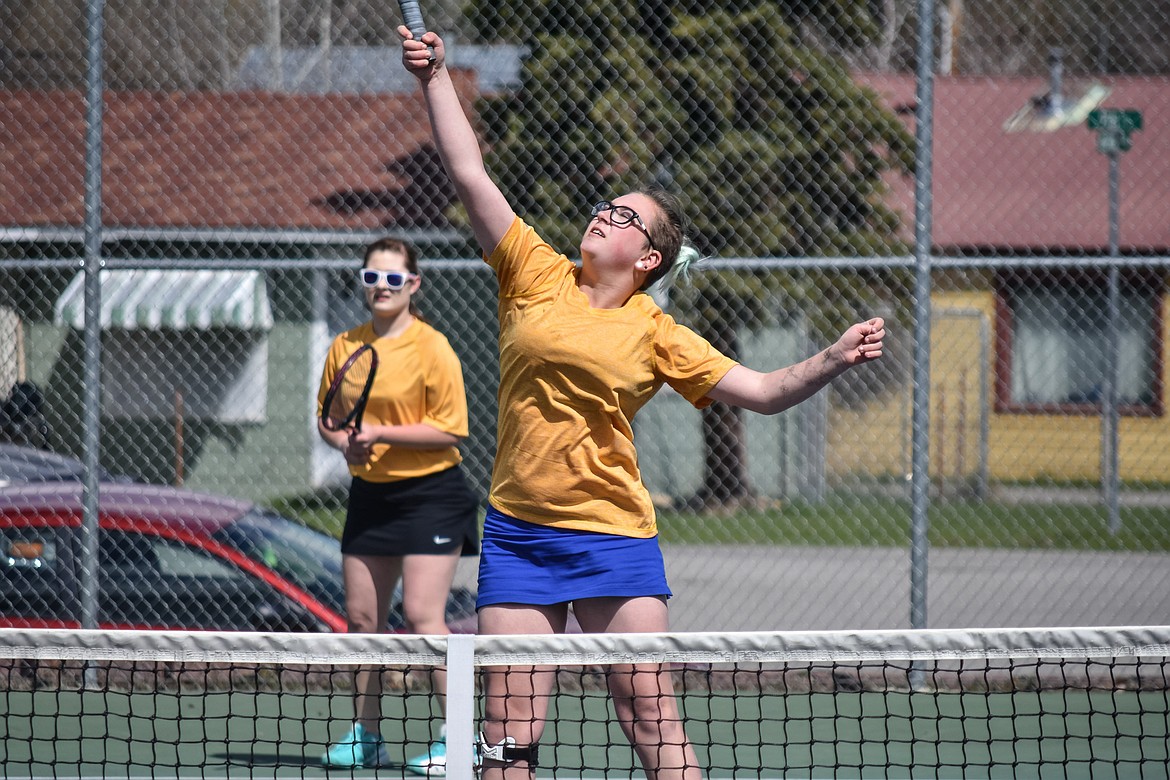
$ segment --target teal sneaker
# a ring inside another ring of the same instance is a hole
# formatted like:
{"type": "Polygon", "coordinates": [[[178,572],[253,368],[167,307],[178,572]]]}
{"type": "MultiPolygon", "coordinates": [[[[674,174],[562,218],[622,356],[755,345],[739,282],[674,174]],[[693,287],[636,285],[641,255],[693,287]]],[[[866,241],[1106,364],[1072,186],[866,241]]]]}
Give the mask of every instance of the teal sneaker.
{"type": "Polygon", "coordinates": [[[446,743],[444,738],[431,743],[426,753],[406,761],[405,769],[415,774],[431,778],[441,778],[446,776],[446,743]]]}
{"type": "Polygon", "coordinates": [[[329,747],[327,751],[322,757],[322,765],[328,768],[381,767],[391,763],[381,734],[368,732],[360,723],[355,723],[351,729],[339,740],[329,747]]]}

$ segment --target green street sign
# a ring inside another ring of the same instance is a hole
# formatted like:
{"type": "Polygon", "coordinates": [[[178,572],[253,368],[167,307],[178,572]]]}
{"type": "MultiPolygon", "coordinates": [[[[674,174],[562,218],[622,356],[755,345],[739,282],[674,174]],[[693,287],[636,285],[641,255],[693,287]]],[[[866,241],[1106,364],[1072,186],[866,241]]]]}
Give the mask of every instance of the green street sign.
{"type": "Polygon", "coordinates": [[[1097,147],[1100,152],[1107,154],[1128,151],[1132,145],[1130,135],[1134,131],[1142,129],[1142,116],[1139,111],[1132,109],[1096,109],[1089,113],[1087,121],[1088,128],[1098,132],[1097,147]]]}

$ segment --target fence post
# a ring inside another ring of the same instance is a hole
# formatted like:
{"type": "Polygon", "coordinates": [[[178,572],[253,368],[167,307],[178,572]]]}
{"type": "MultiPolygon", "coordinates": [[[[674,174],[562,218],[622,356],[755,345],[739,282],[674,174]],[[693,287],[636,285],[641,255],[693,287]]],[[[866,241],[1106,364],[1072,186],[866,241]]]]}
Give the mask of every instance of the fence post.
{"type": "Polygon", "coordinates": [[[911,539],[910,623],[912,628],[927,628],[927,590],[929,475],[930,331],[931,304],[930,300],[933,240],[932,223],[934,15],[934,3],[930,0],[918,0],[918,60],[916,82],[915,238],[914,363],[914,399],[912,408],[911,539]]]}

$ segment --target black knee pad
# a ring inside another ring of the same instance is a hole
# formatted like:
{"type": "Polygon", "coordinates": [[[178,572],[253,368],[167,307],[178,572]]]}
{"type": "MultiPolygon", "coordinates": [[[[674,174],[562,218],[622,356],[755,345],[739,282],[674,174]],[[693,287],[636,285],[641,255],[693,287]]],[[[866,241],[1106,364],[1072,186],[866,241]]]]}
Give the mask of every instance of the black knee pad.
{"type": "Polygon", "coordinates": [[[525,746],[517,746],[516,740],[511,737],[506,737],[499,743],[493,746],[488,744],[481,732],[478,737],[477,747],[478,757],[481,763],[485,759],[507,764],[511,764],[517,761],[527,761],[530,767],[538,767],[538,744],[532,744],[525,746]]]}

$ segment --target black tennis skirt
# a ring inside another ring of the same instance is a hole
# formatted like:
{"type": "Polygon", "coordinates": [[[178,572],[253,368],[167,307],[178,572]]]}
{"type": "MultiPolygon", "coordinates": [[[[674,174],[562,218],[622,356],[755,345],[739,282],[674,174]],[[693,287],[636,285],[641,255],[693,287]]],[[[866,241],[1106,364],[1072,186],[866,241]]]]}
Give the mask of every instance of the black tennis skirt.
{"type": "Polygon", "coordinates": [[[460,548],[462,556],[473,556],[479,554],[478,519],[478,501],[468,486],[461,467],[456,466],[434,474],[385,483],[370,482],[354,477],[351,484],[346,520],[341,541],[342,552],[346,554],[389,556],[446,554],[460,548]]]}

